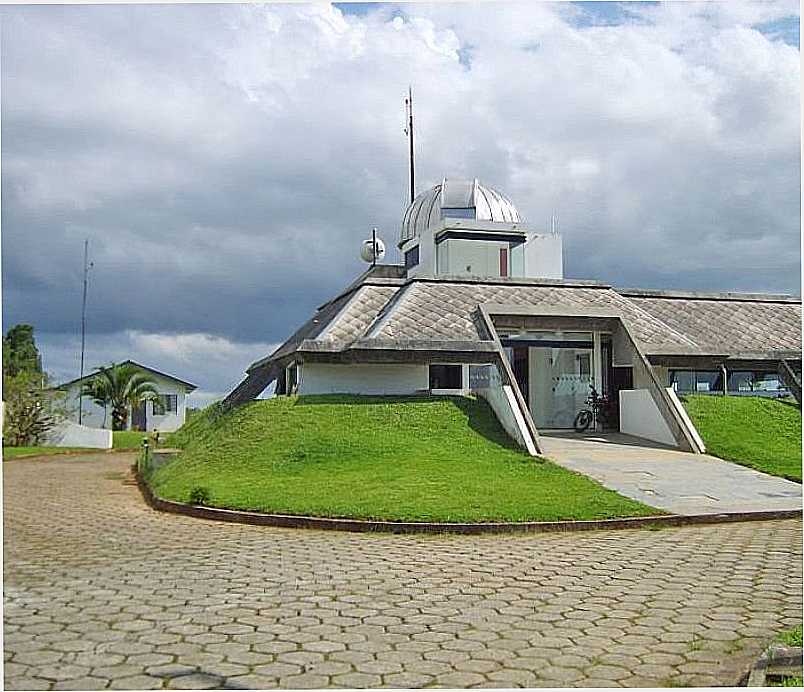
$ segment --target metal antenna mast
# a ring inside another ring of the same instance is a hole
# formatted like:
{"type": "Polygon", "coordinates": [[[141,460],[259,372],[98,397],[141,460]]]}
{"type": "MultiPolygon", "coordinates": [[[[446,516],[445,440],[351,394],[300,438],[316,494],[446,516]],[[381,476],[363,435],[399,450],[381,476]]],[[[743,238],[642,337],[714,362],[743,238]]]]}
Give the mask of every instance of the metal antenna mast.
{"type": "Polygon", "coordinates": [[[409,141],[409,167],[410,189],[410,200],[413,201],[415,197],[414,170],[414,145],[413,122],[413,111],[412,86],[409,85],[409,92],[408,96],[405,100],[406,110],[406,122],[405,133],[408,137],[409,141]]]}
{"type": "MultiPolygon", "coordinates": [[[[81,328],[81,342],[80,365],[80,379],[83,379],[84,373],[85,339],[86,329],[86,307],[87,299],[88,277],[89,269],[94,265],[88,261],[88,239],[86,239],[84,246],[83,292],[82,305],[81,328]]],[[[78,423],[82,424],[82,406],[83,390],[79,388],[79,400],[78,423]]]]}

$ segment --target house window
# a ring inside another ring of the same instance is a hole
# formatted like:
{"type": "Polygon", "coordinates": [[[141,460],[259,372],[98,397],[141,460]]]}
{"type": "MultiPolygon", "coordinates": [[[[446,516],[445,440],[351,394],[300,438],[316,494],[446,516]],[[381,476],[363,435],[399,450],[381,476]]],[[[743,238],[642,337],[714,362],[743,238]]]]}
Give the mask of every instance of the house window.
{"type": "Polygon", "coordinates": [[[153,401],[153,415],[165,415],[168,413],[177,413],[177,394],[170,394],[164,395],[157,395],[157,396],[153,401]]]}
{"type": "Polygon", "coordinates": [[[404,253],[404,258],[405,268],[409,269],[419,264],[419,246],[417,245],[404,253]]]}
{"type": "Polygon", "coordinates": [[[463,390],[463,367],[459,364],[431,364],[429,367],[429,386],[431,390],[443,389],[456,390],[463,390]]]}

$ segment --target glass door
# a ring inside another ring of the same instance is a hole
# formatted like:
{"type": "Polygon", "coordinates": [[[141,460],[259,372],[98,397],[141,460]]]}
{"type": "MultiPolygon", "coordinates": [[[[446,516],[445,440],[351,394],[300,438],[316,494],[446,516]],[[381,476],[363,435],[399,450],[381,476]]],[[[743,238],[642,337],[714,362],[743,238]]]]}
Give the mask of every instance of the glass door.
{"type": "Polygon", "coordinates": [[[572,428],[574,420],[579,410],[586,407],[586,402],[593,379],[592,366],[593,360],[591,347],[533,347],[529,348],[530,392],[530,406],[532,415],[537,428],[548,429],[572,428]]]}

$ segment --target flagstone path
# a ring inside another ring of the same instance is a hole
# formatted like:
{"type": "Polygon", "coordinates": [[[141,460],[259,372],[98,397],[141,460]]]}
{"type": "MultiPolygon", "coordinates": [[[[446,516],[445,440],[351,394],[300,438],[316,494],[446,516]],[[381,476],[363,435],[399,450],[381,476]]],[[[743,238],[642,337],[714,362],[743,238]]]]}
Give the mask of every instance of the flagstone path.
{"type": "Polygon", "coordinates": [[[800,520],[724,524],[696,527],[516,536],[397,536],[282,529],[219,523],[159,513],[147,508],[126,473],[132,455],[112,454],[4,462],[5,689],[402,687],[637,686],[732,684],[777,632],[802,621],[802,525],[800,520]]]}

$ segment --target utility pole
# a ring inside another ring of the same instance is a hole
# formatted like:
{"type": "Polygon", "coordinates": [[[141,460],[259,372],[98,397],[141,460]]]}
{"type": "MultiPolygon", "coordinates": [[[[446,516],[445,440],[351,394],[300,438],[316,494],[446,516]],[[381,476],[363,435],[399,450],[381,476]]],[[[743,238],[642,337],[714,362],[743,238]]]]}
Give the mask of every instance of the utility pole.
{"type": "Polygon", "coordinates": [[[413,111],[412,86],[409,85],[409,92],[408,96],[405,100],[406,110],[406,122],[405,133],[408,137],[409,143],[409,159],[410,201],[414,201],[415,195],[414,172],[414,145],[413,122],[413,111]]]}
{"type": "MultiPolygon", "coordinates": [[[[88,277],[89,269],[94,265],[88,261],[88,239],[86,239],[84,245],[83,287],[81,326],[81,341],[80,364],[80,381],[84,376],[85,337],[86,333],[86,307],[87,299],[88,277]]],[[[79,400],[78,423],[82,424],[82,411],[83,383],[79,381],[79,400]]]]}

